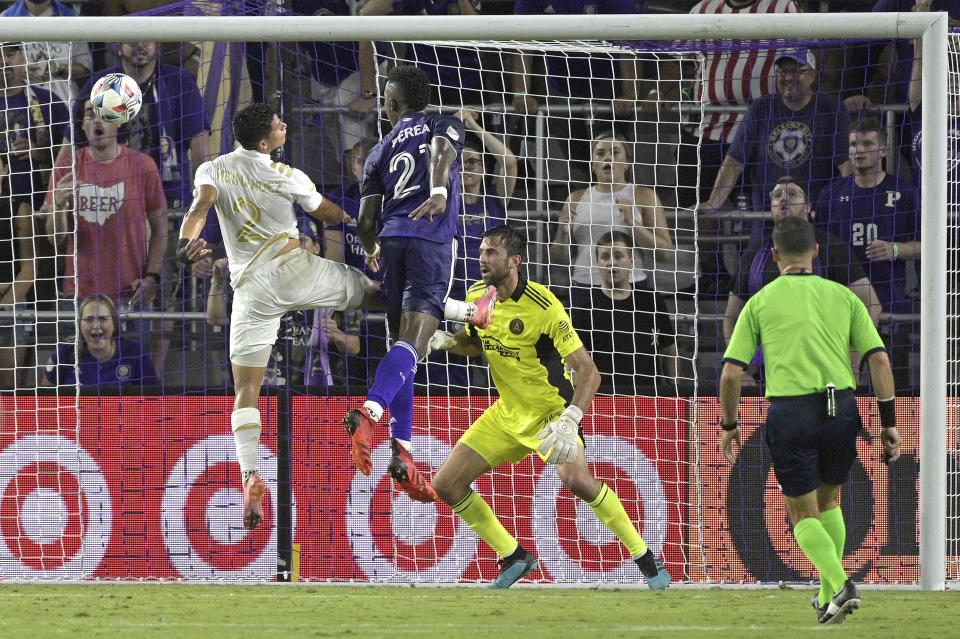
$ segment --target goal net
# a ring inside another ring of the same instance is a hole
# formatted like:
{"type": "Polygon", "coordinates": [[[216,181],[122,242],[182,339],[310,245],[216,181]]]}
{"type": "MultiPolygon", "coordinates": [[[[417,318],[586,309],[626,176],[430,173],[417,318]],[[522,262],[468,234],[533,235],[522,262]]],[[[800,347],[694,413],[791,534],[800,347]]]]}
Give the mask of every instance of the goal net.
{"type": "MultiPolygon", "coordinates": [[[[62,153],[50,120],[12,124],[12,97],[7,97],[7,177],[0,226],[1,287],[17,295],[0,299],[0,384],[0,524],[0,579],[156,579],[428,583],[483,582],[496,575],[496,554],[443,504],[419,504],[395,489],[388,475],[389,429],[378,430],[369,478],[352,467],[342,415],[362,402],[388,342],[382,313],[306,311],[285,318],[263,386],[260,467],[269,489],[264,525],[251,533],[241,527],[242,492],[230,426],[233,390],[228,364],[230,290],[219,248],[210,263],[183,270],[172,256],[197,160],[231,151],[230,116],[248,101],[270,101],[289,127],[288,142],[273,159],[305,171],[325,195],[356,216],[362,161],[389,126],[377,106],[389,68],[405,63],[421,66],[435,85],[428,110],[460,115],[467,131],[460,166],[464,203],[451,297],[460,298],[479,277],[478,246],[483,231],[501,223],[517,227],[528,239],[521,272],[558,296],[604,379],[582,428],[592,472],[616,492],[632,521],[677,580],[693,582],[808,582],[815,572],[796,546],[764,443],[763,352],[752,362],[741,406],[744,445],[733,467],[721,456],[717,383],[726,339],[744,302],[777,272],[768,255],[773,215],[808,215],[824,237],[817,271],[863,295],[894,358],[904,456],[889,467],[876,460],[878,421],[865,367],[860,377],[865,434],[842,500],[848,533],[844,565],[858,581],[907,585],[919,580],[919,260],[919,107],[895,70],[881,63],[885,47],[914,51],[909,40],[685,40],[628,42],[591,40],[447,40],[433,41],[372,43],[374,65],[364,68],[365,42],[189,42],[157,46],[161,69],[140,83],[146,103],[140,117],[120,130],[126,147],[150,157],[155,168],[110,176],[102,168],[84,173],[97,136],[74,101],[64,103],[62,153]],[[886,181],[870,190],[837,182],[860,162],[850,136],[875,138],[886,181]],[[115,325],[136,351],[112,369],[97,359],[97,336],[85,323],[115,325]],[[131,303],[135,284],[105,288],[135,256],[138,280],[161,279],[155,302],[131,303]],[[139,217],[109,219],[140,189],[161,191],[164,220],[146,203],[139,217]],[[899,244],[898,259],[871,260],[865,252],[876,241],[899,244]],[[789,91],[810,91],[810,101],[784,112],[789,91]],[[28,163],[16,157],[16,131],[27,131],[28,163]],[[94,292],[108,297],[85,318],[81,302],[94,292]],[[64,174],[79,175],[76,185],[56,184],[64,174]]],[[[502,464],[473,485],[513,535],[542,562],[529,580],[546,584],[643,584],[642,576],[617,538],[560,481],[554,468],[531,455],[518,464],[502,464]]],[[[437,352],[418,367],[412,455],[423,472],[435,473],[465,430],[497,397],[485,363],[437,352]]],[[[59,46],[48,63],[74,100],[106,69],[155,55],[148,43],[90,44],[89,77],[81,77],[83,43],[59,46]]],[[[326,256],[363,268],[355,224],[324,228],[303,218],[300,239],[326,256]]],[[[180,2],[145,15],[285,15],[298,10],[252,2],[180,2]]],[[[40,82],[4,47],[4,78],[37,95],[40,82]]],[[[956,497],[956,409],[949,403],[947,488],[951,505],[956,497]]],[[[948,578],[957,580],[955,511],[948,507],[948,578]]],[[[947,341],[954,383],[956,325],[950,321],[947,341]]],[[[214,214],[203,237],[220,244],[214,214]]],[[[950,217],[948,243],[956,246],[956,221],[950,217]]]]}

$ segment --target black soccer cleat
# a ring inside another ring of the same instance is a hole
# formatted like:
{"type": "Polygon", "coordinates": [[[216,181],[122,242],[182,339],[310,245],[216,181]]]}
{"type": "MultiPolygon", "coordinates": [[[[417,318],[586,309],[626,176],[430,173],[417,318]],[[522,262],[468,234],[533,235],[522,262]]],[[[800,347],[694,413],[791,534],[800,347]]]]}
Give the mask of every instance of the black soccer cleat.
{"type": "Polygon", "coordinates": [[[508,588],[521,579],[529,574],[538,567],[539,561],[533,554],[519,546],[509,557],[498,559],[499,573],[496,579],[484,587],[490,589],[504,589],[508,588]]]}
{"type": "Polygon", "coordinates": [[[859,593],[854,583],[851,579],[847,579],[842,589],[836,593],[824,612],[819,618],[819,622],[825,624],[838,624],[843,623],[845,617],[854,610],[859,608],[861,600],[859,593]]]}
{"type": "Polygon", "coordinates": [[[816,611],[818,622],[820,617],[825,613],[828,607],[829,603],[822,606],[819,605],[818,598],[818,593],[814,593],[811,600],[811,607],[816,611]]]}

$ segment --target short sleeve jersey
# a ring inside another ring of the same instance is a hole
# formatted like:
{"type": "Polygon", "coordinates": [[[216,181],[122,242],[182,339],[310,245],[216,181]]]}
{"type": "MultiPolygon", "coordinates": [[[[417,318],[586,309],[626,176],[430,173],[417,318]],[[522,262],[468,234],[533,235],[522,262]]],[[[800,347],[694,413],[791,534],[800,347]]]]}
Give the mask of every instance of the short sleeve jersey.
{"type": "Polygon", "coordinates": [[[838,390],[856,388],[848,353],[852,347],[865,356],[885,347],[863,303],[846,287],[812,274],[782,275],[762,289],[747,302],[738,320],[723,360],[746,368],[759,342],[763,343],[767,378],[766,397],[798,396],[824,391],[828,383],[833,383],[838,390]]]}
{"type": "MultiPolygon", "coordinates": [[[[134,384],[153,385],[159,382],[148,352],[135,342],[118,338],[114,357],[102,363],[85,351],[81,356],[78,365],[80,376],[80,386],[106,385],[129,385],[134,384]]],[[[71,385],[77,383],[74,364],[76,349],[74,343],[63,343],[58,345],[48,360],[45,370],[45,378],[54,385],[71,385]]]]}
{"type": "Polygon", "coordinates": [[[769,193],[780,178],[789,174],[799,183],[808,184],[811,201],[815,201],[821,190],[837,173],[836,168],[847,158],[850,115],[834,97],[816,92],[807,105],[797,112],[787,107],[779,95],[772,95],[757,99],[750,106],[729,150],[729,155],[744,164],[745,182],[752,187],[752,210],[770,211],[769,193]]]}
{"type": "MultiPolygon", "coordinates": [[[[518,424],[529,423],[549,413],[560,411],[569,404],[573,396],[573,387],[564,365],[564,358],[583,346],[581,341],[561,303],[545,286],[522,279],[509,299],[497,302],[491,326],[487,329],[470,328],[470,334],[479,340],[489,365],[492,377],[500,397],[498,401],[505,416],[518,424]]],[[[477,301],[488,287],[481,281],[470,287],[466,297],[467,301],[477,301]]]]}
{"type": "Polygon", "coordinates": [[[412,112],[401,116],[394,128],[373,149],[366,160],[360,198],[383,196],[380,217],[381,237],[413,237],[444,244],[449,243],[458,233],[457,217],[461,207],[460,159],[465,133],[463,121],[449,115],[412,112]],[[413,220],[408,215],[427,200],[430,193],[430,157],[431,141],[438,136],[446,138],[456,150],[457,157],[450,169],[446,210],[439,216],[434,216],[432,221],[425,218],[413,220]]]}
{"type": "Polygon", "coordinates": [[[863,188],[856,185],[854,176],[842,177],[831,182],[821,193],[816,206],[816,223],[848,244],[852,252],[863,264],[876,291],[884,311],[902,313],[911,312],[911,305],[906,295],[906,263],[902,260],[868,260],[865,250],[874,241],[906,242],[919,239],[919,195],[916,188],[908,182],[887,175],[875,188],[863,188]]]}
{"type": "Polygon", "coordinates": [[[150,215],[167,207],[157,166],[149,156],[121,145],[117,156],[113,161],[100,163],[95,161],[88,146],[79,148],[74,157],[67,155],[58,160],[50,177],[46,201],[52,204],[54,187],[63,176],[76,172],[76,185],[74,193],[75,214],[71,221],[74,231],[68,237],[63,293],[84,297],[97,293],[108,295],[116,301],[127,298],[133,293],[132,282],[143,276],[147,263],[147,231],[150,215]]]}
{"type": "Polygon", "coordinates": [[[283,234],[294,239],[299,237],[296,217],[293,205],[298,204],[307,212],[315,211],[323,201],[314,184],[302,171],[272,160],[269,155],[255,151],[239,148],[232,152],[205,163],[198,168],[195,180],[196,186],[209,185],[217,189],[216,209],[230,267],[231,282],[240,282],[244,272],[268,241],[276,235],[283,234]]]}

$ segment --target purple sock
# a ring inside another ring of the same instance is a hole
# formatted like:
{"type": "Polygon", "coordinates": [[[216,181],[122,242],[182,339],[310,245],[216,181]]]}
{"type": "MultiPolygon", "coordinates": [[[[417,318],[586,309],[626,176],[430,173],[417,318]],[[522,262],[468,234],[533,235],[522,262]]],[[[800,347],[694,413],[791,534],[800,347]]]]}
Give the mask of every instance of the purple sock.
{"type": "Polygon", "coordinates": [[[396,439],[410,441],[412,432],[412,426],[414,395],[414,376],[408,376],[407,381],[396,394],[389,406],[391,418],[390,422],[391,436],[396,439]]]}
{"type": "Polygon", "coordinates": [[[414,346],[404,341],[397,341],[384,356],[377,369],[373,384],[368,393],[367,399],[374,402],[385,408],[389,407],[400,390],[409,381],[412,385],[415,374],[419,357],[414,346]]]}

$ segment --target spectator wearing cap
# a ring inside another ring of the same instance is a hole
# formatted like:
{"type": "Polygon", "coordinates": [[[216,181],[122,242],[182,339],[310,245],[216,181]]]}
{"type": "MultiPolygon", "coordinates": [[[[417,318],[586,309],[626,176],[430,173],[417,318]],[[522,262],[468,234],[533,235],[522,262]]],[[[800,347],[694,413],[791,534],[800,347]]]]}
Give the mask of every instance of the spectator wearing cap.
{"type": "MultiPolygon", "coordinates": [[[[697,206],[699,211],[708,212],[721,208],[743,173],[752,211],[770,211],[770,194],[780,178],[788,174],[798,182],[808,185],[810,199],[814,201],[823,187],[838,174],[846,176],[852,172],[847,155],[847,133],[850,123],[849,113],[834,96],[814,90],[817,80],[815,57],[808,49],[783,49],[775,59],[775,74],[776,94],[760,98],[751,103],[720,168],[708,201],[697,206]]],[[[761,225],[751,225],[751,232],[760,235],[761,225]]]]}

